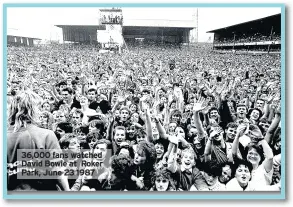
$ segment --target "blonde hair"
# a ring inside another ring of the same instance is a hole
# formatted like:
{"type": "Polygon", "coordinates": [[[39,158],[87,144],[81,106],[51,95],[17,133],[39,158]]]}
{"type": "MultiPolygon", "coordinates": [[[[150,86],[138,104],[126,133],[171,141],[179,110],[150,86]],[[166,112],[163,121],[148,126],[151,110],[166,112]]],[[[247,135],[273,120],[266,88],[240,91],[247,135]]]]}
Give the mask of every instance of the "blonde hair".
{"type": "Polygon", "coordinates": [[[36,124],[38,122],[39,112],[38,105],[40,104],[41,100],[40,96],[30,90],[24,90],[26,91],[22,91],[16,96],[12,99],[8,107],[8,121],[11,126],[14,126],[14,132],[18,132],[21,127],[27,127],[27,123],[32,123],[36,124]]]}

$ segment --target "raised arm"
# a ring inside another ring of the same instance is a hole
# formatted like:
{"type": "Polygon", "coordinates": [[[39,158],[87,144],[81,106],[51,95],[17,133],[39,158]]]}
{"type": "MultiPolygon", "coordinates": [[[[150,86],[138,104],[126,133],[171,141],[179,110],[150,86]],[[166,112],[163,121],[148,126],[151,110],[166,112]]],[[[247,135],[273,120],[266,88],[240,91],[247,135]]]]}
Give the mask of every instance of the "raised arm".
{"type": "Polygon", "coordinates": [[[151,123],[150,112],[148,107],[146,110],[145,116],[146,114],[145,118],[146,116],[146,126],[147,140],[150,142],[154,141],[153,140],[152,128],[151,123]]]}
{"type": "Polygon", "coordinates": [[[239,139],[242,135],[243,136],[244,133],[248,126],[245,124],[240,124],[237,129],[236,135],[232,145],[232,153],[233,157],[236,156],[237,156],[237,152],[239,147],[239,139]]]}
{"type": "Polygon", "coordinates": [[[273,152],[269,145],[265,139],[264,139],[260,141],[259,140],[259,144],[261,144],[264,152],[265,158],[265,160],[263,162],[264,167],[267,173],[271,171],[273,168],[273,159],[274,157],[273,152]]]}
{"type": "Polygon", "coordinates": [[[194,115],[194,119],[195,125],[198,131],[200,139],[201,137],[202,139],[205,135],[205,131],[202,125],[202,123],[200,119],[199,112],[207,107],[207,103],[204,101],[206,100],[201,97],[196,101],[195,102],[193,108],[194,115]]]}
{"type": "Polygon", "coordinates": [[[268,144],[271,144],[274,133],[278,126],[281,119],[280,112],[280,107],[278,107],[278,109],[276,111],[275,116],[265,136],[265,140],[266,140],[268,144]]]}

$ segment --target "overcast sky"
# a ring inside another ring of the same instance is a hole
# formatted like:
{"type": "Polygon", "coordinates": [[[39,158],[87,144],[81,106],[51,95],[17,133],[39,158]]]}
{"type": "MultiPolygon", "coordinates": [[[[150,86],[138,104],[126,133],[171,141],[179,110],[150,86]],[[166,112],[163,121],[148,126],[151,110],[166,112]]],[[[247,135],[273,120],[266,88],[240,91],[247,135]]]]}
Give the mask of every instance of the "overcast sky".
{"type": "MultiPolygon", "coordinates": [[[[89,25],[98,23],[98,8],[8,8],[7,17],[8,34],[11,31],[17,31],[24,36],[32,36],[44,39],[62,39],[62,30],[53,26],[57,24],[74,24],[76,25],[85,23],[89,25]]],[[[207,41],[210,34],[206,34],[207,31],[235,24],[276,14],[281,12],[281,8],[198,8],[198,15],[199,41],[207,41]]],[[[122,8],[124,19],[158,19],[181,20],[193,20],[196,13],[196,8],[122,8]]]]}

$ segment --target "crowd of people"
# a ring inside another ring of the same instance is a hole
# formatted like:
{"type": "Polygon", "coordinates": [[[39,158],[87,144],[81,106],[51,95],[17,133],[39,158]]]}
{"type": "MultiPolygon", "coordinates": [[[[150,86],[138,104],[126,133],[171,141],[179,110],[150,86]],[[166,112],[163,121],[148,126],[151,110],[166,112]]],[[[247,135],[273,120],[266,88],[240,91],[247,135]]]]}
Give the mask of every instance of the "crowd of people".
{"type": "Polygon", "coordinates": [[[139,45],[140,49],[133,47],[121,54],[99,54],[92,46],[62,45],[41,47],[7,47],[7,61],[8,149],[8,164],[17,162],[16,149],[23,148],[28,149],[41,147],[62,151],[89,152],[97,150],[104,152],[103,157],[110,157],[108,165],[93,169],[98,176],[81,175],[75,179],[69,179],[62,174],[56,181],[40,180],[36,181],[17,179],[16,175],[8,175],[8,190],[45,190],[90,191],[112,190],[125,191],[141,190],[148,191],[279,191],[281,187],[281,125],[280,92],[281,56],[277,54],[253,56],[248,54],[232,54],[218,53],[209,47],[188,47],[139,45]]]}
{"type": "Polygon", "coordinates": [[[245,43],[258,42],[275,41],[281,41],[281,37],[280,34],[275,34],[274,32],[271,36],[270,34],[266,35],[259,33],[255,33],[254,35],[246,34],[236,35],[234,40],[234,36],[232,36],[229,38],[222,38],[216,41],[216,43],[236,43],[245,43]]]}

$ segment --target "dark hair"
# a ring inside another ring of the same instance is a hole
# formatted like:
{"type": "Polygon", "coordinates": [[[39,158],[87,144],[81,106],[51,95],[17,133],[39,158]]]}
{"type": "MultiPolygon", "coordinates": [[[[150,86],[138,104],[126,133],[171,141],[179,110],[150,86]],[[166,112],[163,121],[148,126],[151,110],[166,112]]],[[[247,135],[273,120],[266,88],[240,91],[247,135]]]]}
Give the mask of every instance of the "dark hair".
{"type": "Polygon", "coordinates": [[[143,167],[145,170],[149,170],[149,172],[153,170],[154,169],[154,165],[156,161],[157,156],[154,144],[146,141],[141,141],[143,142],[138,143],[137,148],[137,152],[139,151],[143,151],[145,154],[146,158],[146,162],[144,163],[143,167]]]}
{"type": "Polygon", "coordinates": [[[108,140],[104,139],[100,139],[98,140],[97,140],[93,148],[95,149],[96,148],[98,144],[106,144],[108,150],[109,149],[111,148],[111,142],[108,140]]]}
{"type": "Polygon", "coordinates": [[[64,133],[72,133],[73,131],[73,127],[71,123],[67,122],[61,122],[59,123],[58,123],[56,128],[58,128],[58,127],[62,130],[66,132],[64,133]]]}
{"type": "Polygon", "coordinates": [[[259,121],[263,114],[262,111],[257,108],[253,108],[252,110],[251,108],[247,114],[247,117],[251,118],[250,117],[251,113],[255,110],[259,112],[259,116],[257,120],[255,121],[259,121]]]}
{"type": "Polygon", "coordinates": [[[65,91],[67,91],[71,96],[73,94],[73,90],[71,88],[67,87],[63,89],[62,92],[65,91]]]}
{"type": "Polygon", "coordinates": [[[134,167],[133,162],[130,156],[123,154],[117,154],[119,155],[114,155],[111,160],[111,167],[113,170],[113,174],[118,178],[130,179],[134,172],[134,167]]]}
{"type": "Polygon", "coordinates": [[[66,134],[63,136],[62,137],[59,141],[59,142],[61,149],[65,149],[69,147],[70,143],[73,139],[77,139],[77,138],[73,133],[70,133],[66,134]]]}
{"type": "Polygon", "coordinates": [[[91,88],[88,90],[88,94],[90,92],[95,92],[95,94],[97,94],[97,90],[95,88],[91,88]]]}
{"type": "Polygon", "coordinates": [[[100,131],[100,134],[103,134],[105,131],[105,123],[101,120],[93,119],[95,120],[90,121],[88,125],[91,126],[93,126],[100,131]]]}
{"type": "Polygon", "coordinates": [[[246,166],[249,170],[250,174],[252,172],[253,168],[252,164],[246,160],[238,159],[236,159],[238,160],[234,162],[234,168],[233,173],[234,171],[234,176],[235,178],[236,171],[239,166],[242,165],[246,166]]]}
{"type": "Polygon", "coordinates": [[[154,192],[155,191],[157,190],[156,187],[155,183],[157,178],[164,178],[168,180],[169,182],[169,184],[167,190],[176,190],[174,179],[172,177],[170,171],[169,171],[165,168],[157,170],[153,173],[153,175],[151,179],[151,183],[153,187],[154,192]]]}
{"type": "Polygon", "coordinates": [[[265,158],[263,149],[261,145],[260,146],[253,143],[250,143],[246,146],[245,151],[245,160],[247,157],[248,153],[251,149],[255,149],[258,154],[259,154],[261,159],[260,160],[259,165],[261,165],[265,158]]]}
{"type": "Polygon", "coordinates": [[[80,83],[76,80],[72,80],[71,83],[73,85],[80,83]]]}
{"type": "Polygon", "coordinates": [[[76,128],[72,131],[76,134],[83,133],[86,135],[89,133],[89,129],[88,126],[81,126],[76,128]]]}
{"type": "Polygon", "coordinates": [[[217,111],[219,114],[219,110],[215,107],[211,107],[208,112],[209,115],[211,111],[217,111]]]}
{"type": "Polygon", "coordinates": [[[72,113],[76,113],[80,115],[80,118],[83,118],[84,114],[80,109],[78,109],[72,113]]]}
{"type": "Polygon", "coordinates": [[[91,133],[87,134],[86,138],[86,142],[88,143],[92,142],[90,141],[94,139],[96,140],[99,140],[103,138],[101,134],[99,132],[93,131],[94,132],[89,132],[91,133]]]}
{"type": "Polygon", "coordinates": [[[231,122],[227,124],[226,129],[231,128],[237,128],[238,126],[238,124],[234,122],[231,122]]]}
{"type": "Polygon", "coordinates": [[[221,164],[219,164],[215,161],[214,160],[210,160],[206,162],[205,162],[203,166],[203,171],[209,175],[211,175],[215,177],[218,176],[220,176],[222,172],[221,171],[221,164]]]}
{"type": "Polygon", "coordinates": [[[62,85],[67,85],[66,81],[62,81],[60,82],[59,82],[58,86],[60,87],[62,85]]]}

